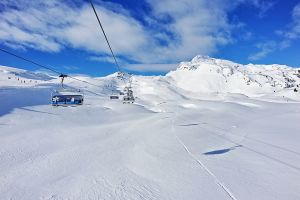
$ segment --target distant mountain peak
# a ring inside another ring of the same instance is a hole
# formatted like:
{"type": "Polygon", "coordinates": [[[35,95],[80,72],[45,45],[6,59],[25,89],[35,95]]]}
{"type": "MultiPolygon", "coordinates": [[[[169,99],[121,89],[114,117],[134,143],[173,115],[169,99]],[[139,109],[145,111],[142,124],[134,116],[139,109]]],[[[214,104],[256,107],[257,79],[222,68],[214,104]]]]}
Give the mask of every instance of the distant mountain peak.
{"type": "Polygon", "coordinates": [[[182,62],[176,70],[167,74],[167,76],[171,77],[180,88],[194,92],[200,92],[211,93],[215,92],[220,93],[237,93],[244,94],[248,96],[258,96],[264,94],[280,94],[285,91],[291,93],[290,96],[300,89],[300,73],[299,69],[290,67],[285,65],[274,64],[270,65],[257,65],[253,64],[243,65],[227,60],[213,58],[208,56],[198,55],[189,62],[182,62]]]}
{"type": "Polygon", "coordinates": [[[42,80],[47,81],[52,79],[54,78],[45,73],[41,72],[36,72],[30,71],[23,69],[16,68],[5,66],[1,66],[0,64],[0,73],[2,73],[7,74],[8,78],[10,76],[20,77],[20,78],[36,80],[42,80]]]}
{"type": "Polygon", "coordinates": [[[209,56],[201,55],[196,55],[191,61],[187,62],[181,62],[178,67],[177,70],[195,70],[199,68],[204,67],[204,65],[212,67],[217,66],[227,67],[232,68],[240,67],[243,65],[227,60],[214,58],[209,56]]]}

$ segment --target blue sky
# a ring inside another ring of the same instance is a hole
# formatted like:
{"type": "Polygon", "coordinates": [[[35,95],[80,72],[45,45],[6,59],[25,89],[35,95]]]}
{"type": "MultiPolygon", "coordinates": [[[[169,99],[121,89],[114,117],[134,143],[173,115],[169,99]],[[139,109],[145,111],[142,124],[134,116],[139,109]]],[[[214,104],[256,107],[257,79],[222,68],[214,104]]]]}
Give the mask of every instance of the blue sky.
{"type": "MultiPolygon", "coordinates": [[[[172,69],[181,61],[188,61],[198,54],[231,60],[243,64],[253,63],[262,64],[285,64],[300,68],[300,0],[177,0],[93,0],[99,15],[118,60],[123,70],[139,74],[163,74],[172,69]]],[[[0,47],[54,68],[65,73],[78,74],[88,74],[94,76],[103,76],[116,71],[112,58],[88,1],[84,0],[46,0],[25,1],[21,0],[0,0],[0,47]]],[[[23,68],[31,70],[40,70],[35,66],[18,60],[0,52],[0,65],[4,65],[23,68]]]]}

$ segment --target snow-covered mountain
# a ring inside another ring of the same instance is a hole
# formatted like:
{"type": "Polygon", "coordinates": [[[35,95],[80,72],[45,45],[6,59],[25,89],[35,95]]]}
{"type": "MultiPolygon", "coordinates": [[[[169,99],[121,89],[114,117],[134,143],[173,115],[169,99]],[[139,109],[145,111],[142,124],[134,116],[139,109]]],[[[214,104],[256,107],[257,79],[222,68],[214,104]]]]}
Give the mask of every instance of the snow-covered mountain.
{"type": "Polygon", "coordinates": [[[16,76],[22,78],[36,80],[42,80],[47,81],[53,79],[53,77],[49,75],[42,72],[32,72],[27,70],[15,68],[3,66],[0,66],[0,73],[7,74],[9,76],[16,76]]]}
{"type": "Polygon", "coordinates": [[[55,78],[53,77],[41,72],[32,72],[27,70],[10,67],[0,65],[0,87],[3,86],[16,86],[27,87],[43,83],[51,80],[55,78]]]}
{"type": "Polygon", "coordinates": [[[292,98],[296,96],[293,92],[297,92],[300,88],[300,68],[292,68],[285,65],[255,65],[251,64],[245,65],[238,64],[230,61],[217,59],[204,56],[197,56],[190,62],[182,62],[176,70],[167,74],[167,77],[171,77],[176,85],[182,89],[198,93],[238,93],[253,97],[258,96],[271,95],[273,92],[275,96],[281,96],[286,95],[292,98]]]}

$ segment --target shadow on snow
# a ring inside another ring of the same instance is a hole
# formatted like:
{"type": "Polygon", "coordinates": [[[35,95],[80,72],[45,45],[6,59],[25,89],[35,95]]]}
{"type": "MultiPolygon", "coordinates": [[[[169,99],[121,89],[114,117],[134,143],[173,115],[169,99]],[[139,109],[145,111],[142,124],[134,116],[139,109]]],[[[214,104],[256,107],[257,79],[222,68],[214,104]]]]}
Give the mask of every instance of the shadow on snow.
{"type": "Polygon", "coordinates": [[[51,93],[52,91],[51,86],[44,86],[46,87],[28,88],[8,87],[4,87],[0,88],[0,117],[4,115],[9,114],[13,109],[18,108],[22,108],[25,110],[31,111],[35,111],[23,107],[42,105],[46,105],[50,104],[51,97],[51,93]]]}
{"type": "Polygon", "coordinates": [[[206,152],[202,154],[206,155],[214,155],[223,154],[236,149],[238,147],[243,147],[240,145],[239,145],[229,148],[217,150],[206,152]]]}

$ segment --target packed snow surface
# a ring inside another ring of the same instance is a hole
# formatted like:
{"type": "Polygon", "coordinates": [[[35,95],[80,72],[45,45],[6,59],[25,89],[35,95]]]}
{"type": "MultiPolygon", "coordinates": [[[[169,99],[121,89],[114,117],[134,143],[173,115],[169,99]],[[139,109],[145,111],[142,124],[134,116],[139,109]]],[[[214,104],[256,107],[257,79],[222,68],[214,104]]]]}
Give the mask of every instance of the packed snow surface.
{"type": "Polygon", "coordinates": [[[7,67],[0,67],[0,199],[58,199],[207,199],[218,200],[223,199],[246,200],[261,199],[296,200],[300,199],[300,122],[300,94],[298,90],[300,81],[298,69],[280,65],[262,66],[249,65],[245,66],[227,61],[200,56],[189,62],[181,63],[177,70],[171,72],[164,76],[133,76],[132,84],[136,102],[132,104],[122,104],[122,100],[109,100],[109,95],[114,94],[121,90],[125,83],[115,75],[99,78],[78,76],[77,78],[101,86],[96,87],[66,78],[66,86],[79,88],[85,91],[85,104],[77,107],[53,107],[49,105],[52,91],[59,87],[59,80],[53,76],[7,67]]]}

